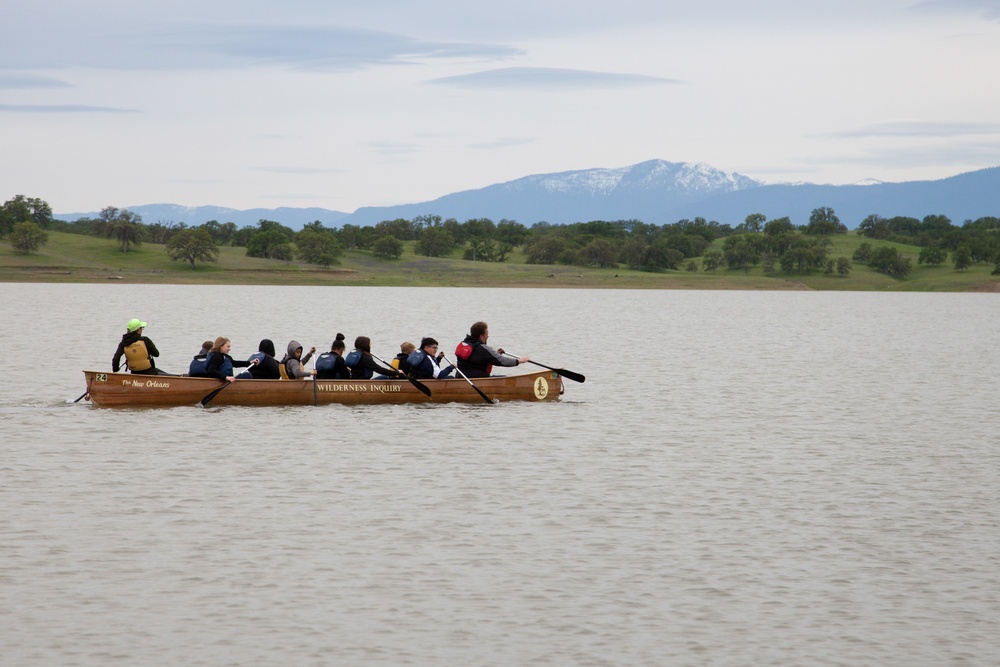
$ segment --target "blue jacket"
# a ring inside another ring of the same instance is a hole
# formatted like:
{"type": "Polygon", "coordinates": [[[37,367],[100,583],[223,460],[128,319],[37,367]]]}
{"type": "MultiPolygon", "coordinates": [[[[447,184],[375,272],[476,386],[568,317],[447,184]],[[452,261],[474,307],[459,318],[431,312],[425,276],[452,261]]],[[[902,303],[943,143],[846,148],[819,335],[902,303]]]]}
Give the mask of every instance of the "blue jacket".
{"type": "Polygon", "coordinates": [[[409,374],[413,377],[419,379],[444,379],[449,377],[455,368],[451,364],[443,368],[438,367],[436,376],[435,373],[435,366],[431,357],[422,350],[417,350],[409,355],[408,360],[410,367],[409,374]]]}

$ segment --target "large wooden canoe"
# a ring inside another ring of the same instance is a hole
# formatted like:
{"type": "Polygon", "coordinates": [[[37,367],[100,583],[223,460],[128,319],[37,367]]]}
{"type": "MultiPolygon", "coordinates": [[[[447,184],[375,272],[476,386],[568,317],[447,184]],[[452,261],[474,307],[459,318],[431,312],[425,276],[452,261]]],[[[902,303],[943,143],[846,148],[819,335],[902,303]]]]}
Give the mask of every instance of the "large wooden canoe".
{"type": "MultiPolygon", "coordinates": [[[[260,406],[394,404],[432,402],[436,403],[459,402],[484,404],[485,400],[464,378],[420,381],[432,392],[430,398],[422,393],[407,380],[271,380],[237,379],[227,385],[211,398],[210,406],[260,406]]],[[[84,370],[89,399],[95,406],[132,408],[194,406],[223,384],[211,378],[102,372],[84,370]]],[[[475,385],[490,398],[500,401],[539,401],[558,400],[564,389],[559,374],[548,370],[528,374],[474,379],[475,385]]]]}

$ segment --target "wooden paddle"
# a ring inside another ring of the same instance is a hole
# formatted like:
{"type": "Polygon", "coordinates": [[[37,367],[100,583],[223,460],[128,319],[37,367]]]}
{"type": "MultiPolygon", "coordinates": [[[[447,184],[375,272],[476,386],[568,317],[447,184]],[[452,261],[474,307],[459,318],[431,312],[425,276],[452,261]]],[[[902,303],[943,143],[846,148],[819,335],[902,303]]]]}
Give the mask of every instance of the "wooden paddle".
{"type": "MultiPolygon", "coordinates": [[[[196,405],[198,407],[204,408],[217,394],[230,385],[232,381],[227,380],[220,386],[215,389],[200,400],[196,405]]],[[[256,360],[249,366],[254,366],[258,363],[256,360]]]]}
{"type": "Polygon", "coordinates": [[[460,370],[456,364],[453,364],[442,352],[441,358],[455,368],[456,372],[462,376],[488,404],[494,404],[499,403],[499,399],[492,399],[487,395],[478,387],[460,370]]]}
{"type": "Polygon", "coordinates": [[[218,387],[205,396],[197,403],[197,407],[203,408],[220,392],[232,383],[232,381],[225,381],[222,385],[218,387]]]}
{"type": "Polygon", "coordinates": [[[427,396],[431,398],[431,392],[429,388],[415,379],[398,371],[392,370],[390,365],[376,355],[372,354],[372,357],[380,362],[389,369],[385,374],[394,373],[401,375],[406,379],[415,387],[427,396]]]}
{"type": "Polygon", "coordinates": [[[585,376],[575,372],[559,368],[554,368],[538,362],[531,360],[528,362],[550,370],[562,376],[574,381],[581,383],[585,382],[585,376]]]}

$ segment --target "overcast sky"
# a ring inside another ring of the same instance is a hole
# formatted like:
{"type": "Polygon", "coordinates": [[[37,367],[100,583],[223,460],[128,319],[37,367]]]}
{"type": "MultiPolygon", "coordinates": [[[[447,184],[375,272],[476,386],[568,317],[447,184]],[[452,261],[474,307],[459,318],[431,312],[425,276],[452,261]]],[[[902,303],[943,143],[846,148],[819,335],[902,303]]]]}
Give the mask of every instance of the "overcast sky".
{"type": "Polygon", "coordinates": [[[6,5],[0,28],[0,202],[18,193],[47,200],[58,214],[155,203],[234,207],[316,206],[348,212],[362,206],[419,202],[532,174],[635,164],[650,159],[695,162],[769,181],[849,183],[871,178],[887,181],[934,179],[1000,164],[1000,0],[700,0],[509,0],[489,3],[466,0],[282,0],[172,0],[167,2],[34,0],[6,5]]]}

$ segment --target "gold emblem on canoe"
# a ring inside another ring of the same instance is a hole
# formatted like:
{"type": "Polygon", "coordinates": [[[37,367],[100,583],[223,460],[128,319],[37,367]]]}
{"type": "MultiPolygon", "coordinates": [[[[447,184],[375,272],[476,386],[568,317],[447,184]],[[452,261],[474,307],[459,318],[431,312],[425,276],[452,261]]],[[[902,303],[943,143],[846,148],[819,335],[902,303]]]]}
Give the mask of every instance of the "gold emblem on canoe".
{"type": "Polygon", "coordinates": [[[533,388],[535,397],[539,400],[544,400],[548,393],[548,385],[546,381],[543,377],[538,377],[535,382],[533,388]]]}

